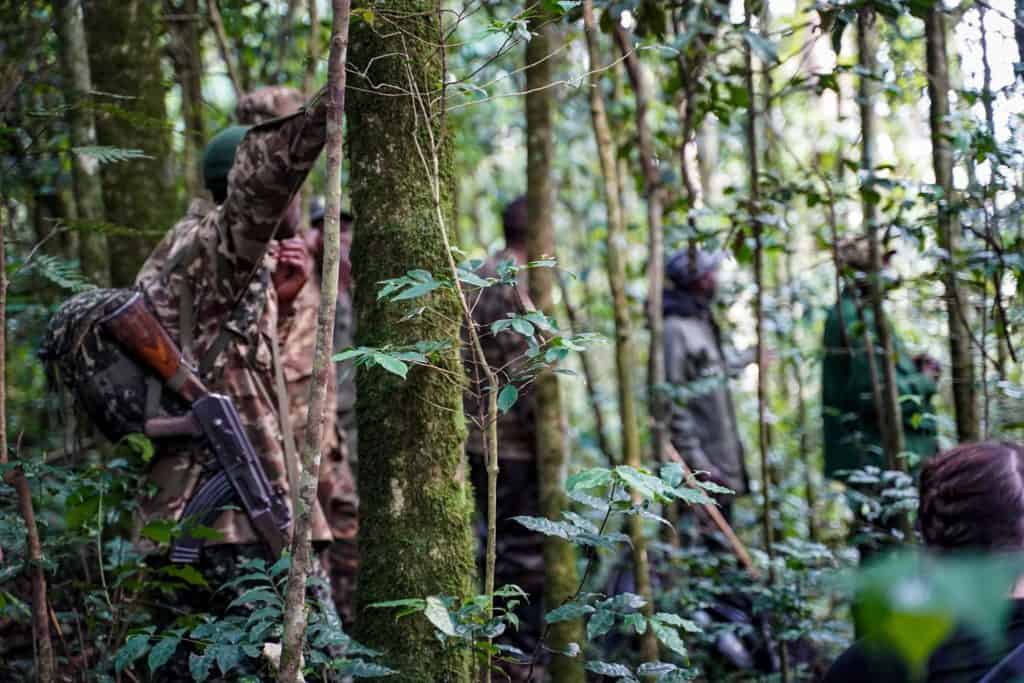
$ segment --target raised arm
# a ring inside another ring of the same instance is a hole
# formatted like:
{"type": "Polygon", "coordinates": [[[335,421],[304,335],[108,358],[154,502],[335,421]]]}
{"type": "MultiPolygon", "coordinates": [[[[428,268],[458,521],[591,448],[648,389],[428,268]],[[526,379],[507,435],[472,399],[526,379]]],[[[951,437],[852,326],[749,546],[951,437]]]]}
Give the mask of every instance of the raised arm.
{"type": "MultiPolygon", "coordinates": [[[[254,126],[245,136],[237,151],[228,182],[228,194],[220,213],[219,228],[225,255],[243,269],[259,262],[292,199],[297,193],[324,146],[326,133],[326,101],[321,93],[296,114],[254,126]]],[[[236,270],[241,282],[247,275],[236,270]]]]}

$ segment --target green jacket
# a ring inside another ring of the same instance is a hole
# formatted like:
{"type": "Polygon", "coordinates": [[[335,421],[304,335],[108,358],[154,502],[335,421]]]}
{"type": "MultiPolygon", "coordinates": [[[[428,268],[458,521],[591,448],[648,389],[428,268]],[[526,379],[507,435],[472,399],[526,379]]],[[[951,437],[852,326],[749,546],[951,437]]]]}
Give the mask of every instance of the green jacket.
{"type": "MultiPolygon", "coordinates": [[[[844,291],[841,301],[843,322],[846,328],[845,344],[836,307],[830,311],[825,328],[822,385],[824,433],[825,476],[834,477],[837,471],[872,465],[883,467],[885,463],[877,417],[872,394],[871,378],[857,306],[852,296],[844,291]]],[[[896,358],[896,380],[901,403],[905,451],[926,458],[936,453],[936,422],[932,402],[936,387],[931,378],[917,370],[914,361],[894,331],[892,336],[896,358]]],[[[863,321],[871,336],[872,344],[877,344],[877,330],[872,309],[866,305],[863,311],[863,321]]],[[[877,350],[879,362],[884,357],[877,350]]]]}

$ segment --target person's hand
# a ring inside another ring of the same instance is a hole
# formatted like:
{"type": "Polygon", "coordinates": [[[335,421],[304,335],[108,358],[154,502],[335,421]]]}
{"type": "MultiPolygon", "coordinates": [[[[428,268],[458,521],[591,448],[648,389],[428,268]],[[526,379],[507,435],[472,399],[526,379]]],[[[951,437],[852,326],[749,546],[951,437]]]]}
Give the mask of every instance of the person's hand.
{"type": "Polygon", "coordinates": [[[286,310],[290,307],[309,278],[312,268],[312,259],[306,244],[300,236],[272,243],[271,248],[271,254],[275,256],[277,261],[276,267],[272,275],[272,281],[277,294],[279,305],[286,310]]]}
{"type": "Polygon", "coordinates": [[[937,382],[941,376],[941,366],[938,360],[927,354],[920,354],[913,359],[917,370],[937,382]]]}

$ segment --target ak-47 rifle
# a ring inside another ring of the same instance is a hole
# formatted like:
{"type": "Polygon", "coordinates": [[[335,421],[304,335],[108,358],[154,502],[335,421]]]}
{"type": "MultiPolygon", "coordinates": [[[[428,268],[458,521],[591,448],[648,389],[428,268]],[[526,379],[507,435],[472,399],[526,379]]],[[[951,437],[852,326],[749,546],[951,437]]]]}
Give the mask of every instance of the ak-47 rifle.
{"type": "MultiPolygon", "coordinates": [[[[163,380],[165,384],[191,405],[191,410],[183,416],[150,418],[146,423],[145,434],[150,437],[187,436],[205,437],[221,469],[203,484],[186,505],[183,517],[204,525],[212,523],[224,506],[238,500],[254,527],[277,557],[287,542],[291,516],[284,497],[272,488],[256,452],[247,436],[235,407],[228,396],[211,393],[184,360],[179,349],[149,309],[139,293],[100,322],[126,351],[163,380]]],[[[190,563],[198,560],[203,541],[186,532],[172,546],[170,558],[173,563],[190,563]]]]}

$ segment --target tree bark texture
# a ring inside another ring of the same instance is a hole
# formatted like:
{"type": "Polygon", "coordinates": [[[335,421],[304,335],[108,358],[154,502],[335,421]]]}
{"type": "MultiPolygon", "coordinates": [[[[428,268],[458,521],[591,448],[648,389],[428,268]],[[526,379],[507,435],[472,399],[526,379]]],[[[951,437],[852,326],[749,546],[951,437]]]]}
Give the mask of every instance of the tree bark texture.
{"type": "Polygon", "coordinates": [[[350,89],[347,107],[352,200],[357,218],[352,261],[361,265],[355,272],[356,344],[362,346],[404,345],[426,340],[451,342],[451,349],[439,353],[434,368],[412,368],[404,381],[377,368],[359,371],[357,409],[359,427],[360,555],[357,635],[362,642],[386,652],[386,661],[401,672],[397,681],[469,681],[466,654],[440,644],[426,619],[396,621],[393,611],[365,607],[381,600],[438,595],[464,596],[469,592],[474,568],[471,520],[473,503],[464,460],[465,422],[462,406],[462,367],[458,352],[462,313],[456,294],[441,288],[415,303],[429,308],[423,315],[403,322],[408,306],[377,299],[377,283],[419,267],[437,275],[448,273],[450,264],[439,234],[439,214],[450,225],[454,186],[452,149],[434,100],[442,80],[443,56],[437,45],[440,28],[437,0],[395,0],[384,10],[366,0],[356,6],[373,8],[376,21],[354,23],[350,51],[350,89]],[[437,158],[436,187],[417,148],[437,158]]]}
{"type": "Polygon", "coordinates": [[[181,112],[184,123],[184,139],[182,164],[187,196],[194,196],[204,187],[199,162],[206,139],[203,112],[203,103],[201,86],[203,73],[202,44],[203,24],[198,0],[183,0],[180,4],[170,0],[164,0],[164,15],[167,20],[170,36],[169,51],[181,94],[181,112]]]}
{"type": "MultiPolygon", "coordinates": [[[[90,147],[98,144],[92,98],[93,85],[84,22],[82,0],[61,0],[55,4],[62,70],[66,84],[66,94],[71,99],[68,111],[69,134],[73,147],[90,147]]],[[[104,196],[99,162],[94,157],[72,152],[73,181],[78,220],[84,229],[78,241],[78,253],[83,274],[99,286],[109,286],[111,279],[111,267],[106,236],[94,228],[105,220],[104,196]]]]}
{"type": "MultiPolygon", "coordinates": [[[[594,14],[593,0],[583,0],[584,26],[588,56],[590,110],[602,172],[604,198],[607,209],[607,226],[606,255],[615,326],[615,358],[620,418],[623,446],[623,463],[634,468],[642,466],[635,400],[633,392],[634,370],[636,363],[631,340],[632,333],[628,302],[625,289],[626,271],[625,257],[627,240],[622,210],[618,195],[619,183],[612,140],[602,94],[599,60],[599,34],[594,14]]],[[[654,612],[646,541],[641,515],[630,515],[629,522],[637,593],[645,600],[644,612],[648,617],[654,612]]],[[[645,662],[658,660],[658,645],[652,629],[648,628],[641,640],[641,657],[645,662]]],[[[638,495],[634,492],[634,503],[640,503],[638,495]]]]}
{"type": "Polygon", "coordinates": [[[177,220],[179,214],[173,179],[171,132],[165,105],[167,90],[162,67],[163,27],[161,3],[142,0],[84,0],[93,89],[107,94],[97,105],[96,129],[99,144],[122,148],[140,149],[151,158],[129,160],[105,165],[101,172],[107,221],[127,230],[127,234],[110,240],[111,281],[114,286],[127,286],[132,283],[141,265],[163,233],[177,220]]]}
{"type": "Polygon", "coordinates": [[[247,83],[243,83],[239,74],[238,68],[232,56],[231,48],[228,42],[217,0],[207,0],[208,19],[213,30],[219,52],[228,74],[237,101],[245,91],[247,83]]]}
{"type": "MultiPolygon", "coordinates": [[[[862,192],[862,206],[864,229],[870,252],[871,270],[869,274],[869,303],[873,309],[879,354],[875,353],[869,331],[865,330],[869,362],[874,357],[881,361],[877,374],[881,382],[880,388],[881,408],[878,416],[883,448],[889,470],[904,470],[900,456],[903,450],[902,418],[895,372],[895,358],[891,332],[884,306],[885,294],[882,278],[883,261],[879,235],[877,202],[868,192],[862,192]]],[[[861,169],[869,185],[873,182],[875,162],[876,126],[874,108],[878,88],[877,37],[876,16],[872,8],[861,8],[858,13],[858,63],[862,70],[859,79],[858,102],[862,131],[861,169]]]]}
{"type": "MultiPolygon", "coordinates": [[[[534,20],[531,29],[534,35],[526,47],[526,116],[527,154],[528,258],[532,261],[555,256],[555,244],[553,218],[552,167],[554,162],[551,75],[552,30],[544,16],[534,20]]],[[[567,429],[563,418],[558,375],[546,371],[535,379],[534,386],[535,397],[536,441],[540,488],[540,515],[552,519],[559,519],[567,504],[564,486],[567,469],[567,429]]],[[[557,537],[545,536],[543,549],[545,573],[544,596],[545,612],[556,608],[574,595],[578,582],[574,546],[557,537]]],[[[556,286],[557,270],[550,268],[534,268],[529,273],[529,295],[536,308],[549,316],[555,316],[553,293],[556,286]]],[[[554,650],[565,650],[571,642],[580,643],[584,640],[582,621],[578,619],[551,624],[546,645],[554,650]]],[[[549,667],[553,680],[568,683],[583,683],[585,678],[582,657],[571,658],[554,654],[549,667]]]]}
{"type": "Polygon", "coordinates": [[[938,243],[945,252],[943,275],[947,311],[954,403],[958,437],[961,442],[978,440],[980,431],[976,397],[975,374],[968,327],[966,294],[960,290],[957,275],[960,238],[960,228],[956,207],[956,193],[953,183],[953,161],[949,135],[949,100],[950,84],[946,24],[942,6],[937,4],[929,8],[925,20],[926,52],[933,165],[936,184],[942,188],[942,198],[938,205],[937,226],[938,243]]]}
{"type": "Polygon", "coordinates": [[[310,386],[309,412],[303,447],[299,488],[285,607],[280,676],[281,683],[293,683],[298,680],[307,618],[305,607],[306,583],[312,562],[316,561],[311,548],[312,510],[317,498],[326,394],[330,373],[334,372],[331,356],[333,351],[340,254],[341,171],[342,162],[345,91],[350,9],[350,0],[332,0],[332,32],[328,66],[326,141],[326,191],[322,277],[313,368],[313,381],[310,386]]]}

